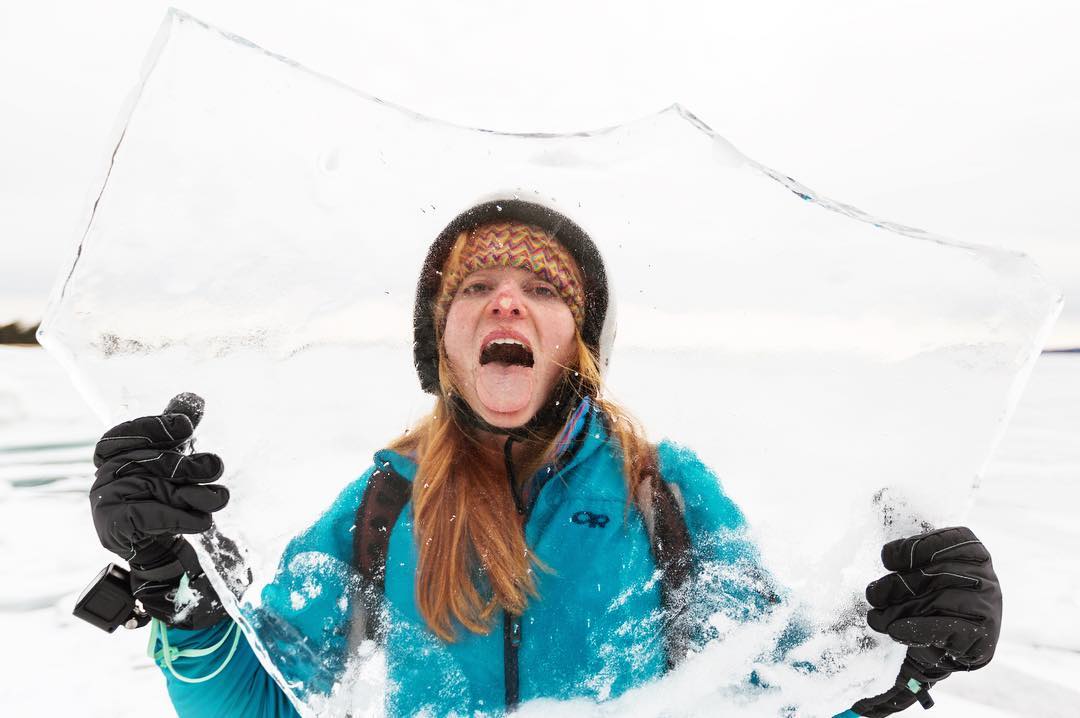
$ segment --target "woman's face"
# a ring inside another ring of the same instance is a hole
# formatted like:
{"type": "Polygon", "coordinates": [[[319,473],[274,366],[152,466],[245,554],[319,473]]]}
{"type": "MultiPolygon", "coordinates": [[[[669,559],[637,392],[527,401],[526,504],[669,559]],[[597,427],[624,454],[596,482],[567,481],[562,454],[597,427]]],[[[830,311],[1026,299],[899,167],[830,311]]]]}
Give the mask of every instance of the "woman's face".
{"type": "Polygon", "coordinates": [[[548,400],[564,366],[568,365],[574,353],[575,323],[571,312],[554,287],[528,269],[500,267],[473,272],[463,282],[449,306],[443,340],[452,373],[463,397],[474,411],[489,424],[502,428],[518,427],[528,422],[548,400]]]}

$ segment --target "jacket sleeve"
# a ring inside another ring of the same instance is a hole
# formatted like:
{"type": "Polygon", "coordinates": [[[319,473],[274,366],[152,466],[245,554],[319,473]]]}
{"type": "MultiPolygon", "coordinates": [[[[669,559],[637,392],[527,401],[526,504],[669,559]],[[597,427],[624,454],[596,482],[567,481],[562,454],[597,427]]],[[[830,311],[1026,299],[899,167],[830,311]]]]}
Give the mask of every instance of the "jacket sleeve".
{"type": "MultiPolygon", "coordinates": [[[[229,660],[220,673],[205,682],[188,683],[173,675],[160,657],[157,662],[165,675],[169,695],[179,718],[200,718],[213,716],[236,717],[299,718],[298,714],[283,691],[263,668],[246,640],[242,636],[237,643],[235,653],[227,659],[232,640],[229,636],[231,630],[239,630],[231,620],[224,620],[213,626],[200,630],[167,629],[169,643],[174,649],[187,650],[208,648],[224,640],[223,647],[206,656],[175,659],[172,664],[177,673],[191,679],[198,679],[214,672],[224,661],[229,660]]],[[[160,651],[162,647],[159,640],[156,649],[160,651]]]]}
{"type": "MultiPolygon", "coordinates": [[[[344,668],[350,615],[349,596],[353,579],[351,564],[353,527],[357,510],[373,468],[347,487],[315,524],[288,543],[274,579],[263,589],[260,607],[244,609],[262,644],[273,654],[275,665],[300,694],[328,693],[344,668]]],[[[298,716],[284,692],[260,664],[248,642],[241,637],[232,656],[220,673],[205,682],[191,683],[179,679],[159,660],[171,699],[180,718],[224,717],[279,718],[298,716]]],[[[225,640],[220,648],[204,656],[175,659],[172,667],[183,676],[196,679],[213,673],[225,660],[232,642],[224,635],[235,625],[230,619],[197,632],[168,627],[167,640],[177,650],[207,648],[225,640]]]]}

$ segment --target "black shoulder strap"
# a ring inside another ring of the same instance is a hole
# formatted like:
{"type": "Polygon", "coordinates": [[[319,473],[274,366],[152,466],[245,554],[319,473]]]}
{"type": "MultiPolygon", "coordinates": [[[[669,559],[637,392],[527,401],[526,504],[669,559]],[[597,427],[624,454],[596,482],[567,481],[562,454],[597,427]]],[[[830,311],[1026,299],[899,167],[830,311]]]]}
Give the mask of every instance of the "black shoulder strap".
{"type": "Polygon", "coordinates": [[[353,534],[353,566],[359,577],[359,604],[353,607],[353,624],[350,634],[350,643],[378,637],[380,633],[379,620],[385,588],[386,563],[390,534],[401,512],[411,495],[411,482],[389,467],[375,471],[370,477],[357,510],[353,534]]]}
{"type": "Polygon", "coordinates": [[[658,457],[654,446],[642,471],[637,500],[649,537],[654,560],[660,572],[660,585],[665,644],[668,668],[672,668],[685,657],[688,651],[693,628],[689,603],[689,585],[693,567],[691,539],[682,508],[673,487],[664,481],[660,474],[658,457]]]}

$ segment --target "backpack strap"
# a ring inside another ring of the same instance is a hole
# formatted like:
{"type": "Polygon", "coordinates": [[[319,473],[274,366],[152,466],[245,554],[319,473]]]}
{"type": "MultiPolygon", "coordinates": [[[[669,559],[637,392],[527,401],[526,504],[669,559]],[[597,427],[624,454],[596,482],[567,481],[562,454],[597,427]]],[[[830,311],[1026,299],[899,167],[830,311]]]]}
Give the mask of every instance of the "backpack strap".
{"type": "Polygon", "coordinates": [[[653,557],[660,574],[660,586],[665,648],[669,671],[685,657],[690,647],[694,627],[690,602],[689,589],[693,568],[692,544],[684,513],[684,504],[679,486],[664,481],[660,474],[658,456],[654,445],[642,470],[635,498],[649,537],[653,557]]]}
{"type": "Polygon", "coordinates": [[[353,567],[357,572],[359,581],[358,602],[353,608],[349,639],[350,649],[364,640],[382,638],[380,621],[385,584],[386,564],[390,534],[411,494],[411,482],[387,466],[376,470],[369,479],[356,515],[353,533],[353,567]]]}

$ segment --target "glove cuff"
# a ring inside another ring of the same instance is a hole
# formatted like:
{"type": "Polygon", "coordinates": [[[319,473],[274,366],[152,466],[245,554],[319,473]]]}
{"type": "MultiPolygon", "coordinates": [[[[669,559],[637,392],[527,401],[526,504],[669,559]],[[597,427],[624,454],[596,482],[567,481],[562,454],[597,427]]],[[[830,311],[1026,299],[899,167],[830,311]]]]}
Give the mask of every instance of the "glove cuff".
{"type": "Polygon", "coordinates": [[[179,559],[175,558],[174,559],[155,568],[138,568],[135,564],[131,564],[131,574],[137,574],[142,581],[173,581],[179,578],[185,572],[184,567],[179,559]]]}
{"type": "Polygon", "coordinates": [[[132,562],[129,580],[133,596],[140,601],[146,613],[169,626],[188,630],[205,628],[215,624],[228,616],[217,594],[199,564],[194,550],[188,542],[177,536],[168,555],[160,557],[156,563],[146,568],[141,568],[132,562]]]}
{"type": "Polygon", "coordinates": [[[934,665],[928,664],[915,653],[919,649],[909,648],[898,677],[898,681],[914,678],[929,687],[951,675],[953,671],[938,664],[934,665]]]}
{"type": "Polygon", "coordinates": [[[867,718],[885,718],[912,706],[917,700],[924,709],[934,705],[928,691],[941,678],[948,676],[947,672],[937,678],[938,672],[927,668],[909,655],[905,659],[897,676],[893,688],[879,695],[859,701],[851,709],[858,715],[867,718]]]}

